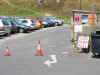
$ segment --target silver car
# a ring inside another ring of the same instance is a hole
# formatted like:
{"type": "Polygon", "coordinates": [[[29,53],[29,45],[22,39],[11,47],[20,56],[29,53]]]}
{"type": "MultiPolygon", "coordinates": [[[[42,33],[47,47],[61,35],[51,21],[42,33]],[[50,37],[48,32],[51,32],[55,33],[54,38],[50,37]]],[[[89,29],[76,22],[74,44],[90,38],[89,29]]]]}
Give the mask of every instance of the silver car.
{"type": "Polygon", "coordinates": [[[9,27],[9,23],[5,20],[4,19],[0,19],[0,35],[8,35],[6,36],[10,35],[11,31],[9,27]]]}

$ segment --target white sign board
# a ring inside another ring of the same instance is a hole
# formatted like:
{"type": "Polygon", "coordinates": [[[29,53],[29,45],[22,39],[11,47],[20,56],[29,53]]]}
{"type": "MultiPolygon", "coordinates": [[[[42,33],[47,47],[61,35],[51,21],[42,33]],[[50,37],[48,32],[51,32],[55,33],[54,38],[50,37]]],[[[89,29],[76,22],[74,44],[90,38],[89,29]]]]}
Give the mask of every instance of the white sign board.
{"type": "Polygon", "coordinates": [[[77,47],[80,48],[88,48],[89,38],[89,36],[79,36],[78,41],[77,47]]]}
{"type": "Polygon", "coordinates": [[[74,28],[74,32],[82,32],[83,30],[83,26],[81,25],[75,25],[74,28]]]}

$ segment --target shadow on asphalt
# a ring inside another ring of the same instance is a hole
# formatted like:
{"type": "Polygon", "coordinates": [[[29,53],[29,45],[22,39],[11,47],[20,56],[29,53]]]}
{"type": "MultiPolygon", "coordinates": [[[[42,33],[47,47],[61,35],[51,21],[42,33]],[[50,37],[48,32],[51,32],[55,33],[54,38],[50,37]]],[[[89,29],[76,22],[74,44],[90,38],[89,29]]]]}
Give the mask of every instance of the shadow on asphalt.
{"type": "MultiPolygon", "coordinates": [[[[97,56],[91,56],[91,58],[100,59],[100,55],[95,55],[97,56]]],[[[84,54],[82,53],[88,54],[88,52],[81,51],[77,53],[84,54]]]]}
{"type": "Polygon", "coordinates": [[[81,51],[77,53],[83,53],[88,54],[90,52],[85,51],[81,51]]]}
{"type": "Polygon", "coordinates": [[[100,59],[100,55],[96,55],[98,56],[91,56],[93,57],[91,58],[100,59]]]}
{"type": "Polygon", "coordinates": [[[4,36],[0,36],[0,39],[4,39],[5,37],[4,36]]]}
{"type": "Polygon", "coordinates": [[[3,39],[3,37],[0,37],[0,39],[3,39]]]}

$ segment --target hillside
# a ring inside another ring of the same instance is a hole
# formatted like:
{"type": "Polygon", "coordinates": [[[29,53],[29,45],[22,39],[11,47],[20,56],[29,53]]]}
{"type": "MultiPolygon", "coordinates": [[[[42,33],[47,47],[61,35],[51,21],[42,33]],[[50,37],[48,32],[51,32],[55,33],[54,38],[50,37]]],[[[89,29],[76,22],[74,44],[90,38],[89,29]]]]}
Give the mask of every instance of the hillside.
{"type": "MultiPolygon", "coordinates": [[[[46,0],[46,3],[45,3],[41,5],[39,4],[37,0],[0,0],[0,15],[10,15],[25,16],[23,15],[32,16],[38,16],[38,15],[40,16],[48,14],[52,15],[61,16],[68,16],[68,18],[71,14],[71,11],[74,9],[80,9],[80,0],[60,0],[60,3],[56,3],[56,0],[46,0]]],[[[91,10],[91,4],[95,3],[95,10],[98,10],[100,6],[100,0],[81,0],[82,2],[82,9],[87,10],[91,10]]]]}

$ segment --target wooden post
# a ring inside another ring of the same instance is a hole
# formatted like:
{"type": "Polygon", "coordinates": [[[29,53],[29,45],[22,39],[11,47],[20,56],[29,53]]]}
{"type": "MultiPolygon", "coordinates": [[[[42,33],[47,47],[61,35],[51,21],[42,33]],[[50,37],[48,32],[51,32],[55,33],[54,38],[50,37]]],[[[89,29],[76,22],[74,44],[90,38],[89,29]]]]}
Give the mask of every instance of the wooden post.
{"type": "Polygon", "coordinates": [[[74,27],[74,12],[71,13],[73,14],[72,17],[73,15],[72,20],[72,40],[76,39],[75,38],[74,27]]]}

